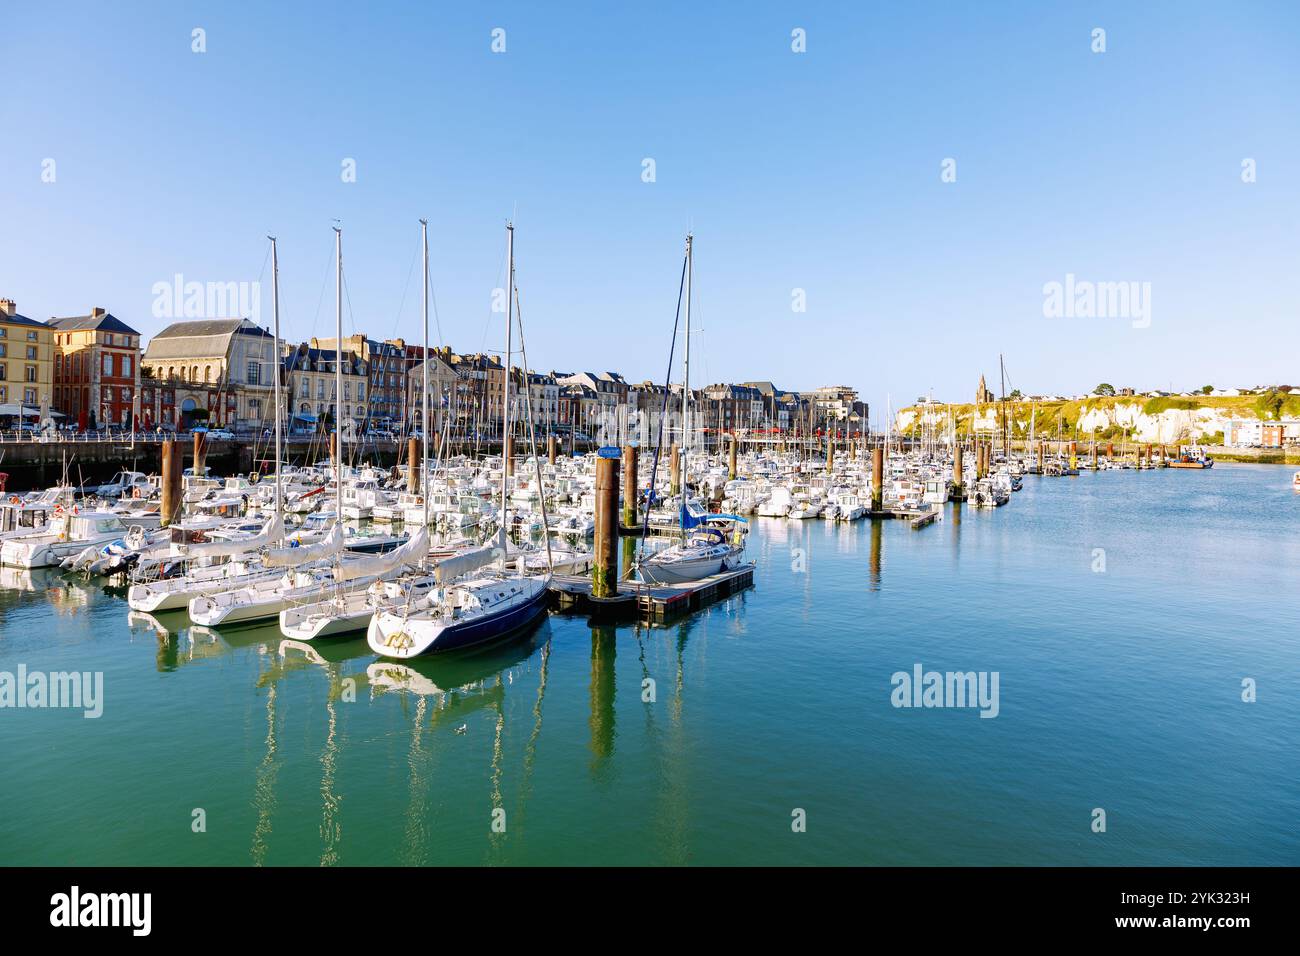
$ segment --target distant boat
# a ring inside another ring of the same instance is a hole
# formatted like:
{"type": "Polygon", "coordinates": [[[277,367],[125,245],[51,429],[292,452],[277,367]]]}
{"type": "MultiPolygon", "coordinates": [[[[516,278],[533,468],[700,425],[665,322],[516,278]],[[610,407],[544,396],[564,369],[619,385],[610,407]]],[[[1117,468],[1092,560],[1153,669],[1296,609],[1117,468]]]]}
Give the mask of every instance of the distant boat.
{"type": "Polygon", "coordinates": [[[1293,476],[1293,489],[1300,492],[1300,472],[1296,472],[1293,476]]]}
{"type": "Polygon", "coordinates": [[[1168,463],[1168,467],[1188,469],[1207,469],[1213,467],[1213,459],[1200,448],[1193,448],[1182,452],[1174,459],[1168,463]]]}

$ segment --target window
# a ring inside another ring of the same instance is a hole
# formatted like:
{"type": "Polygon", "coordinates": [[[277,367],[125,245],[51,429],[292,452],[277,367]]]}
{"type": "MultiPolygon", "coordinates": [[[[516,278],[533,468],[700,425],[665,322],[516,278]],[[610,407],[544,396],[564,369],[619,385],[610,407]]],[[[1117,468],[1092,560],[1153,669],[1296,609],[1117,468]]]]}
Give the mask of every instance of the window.
{"type": "Polygon", "coordinates": [[[102,375],[112,375],[112,356],[106,352],[102,357],[102,375]]]}
{"type": "Polygon", "coordinates": [[[5,363],[0,363],[0,380],[4,380],[7,379],[7,367],[5,363]]]}
{"type": "Polygon", "coordinates": [[[7,388],[4,386],[0,386],[0,402],[4,402],[7,401],[7,388]]]}
{"type": "Polygon", "coordinates": [[[106,333],[106,344],[110,346],[114,345],[114,337],[113,333],[106,333]]]}
{"type": "Polygon", "coordinates": [[[25,371],[25,378],[27,382],[37,382],[37,368],[34,366],[26,366],[25,371]]]}
{"type": "Polygon", "coordinates": [[[360,401],[364,401],[365,397],[365,383],[358,383],[357,390],[357,399],[360,401]]]}
{"type": "Polygon", "coordinates": [[[124,356],[122,360],[123,364],[123,375],[129,377],[134,375],[133,358],[130,356],[124,356]]]}
{"type": "Polygon", "coordinates": [[[102,389],[102,402],[112,402],[112,391],[110,387],[104,386],[102,389]]]}
{"type": "Polygon", "coordinates": [[[6,349],[6,345],[0,341],[0,358],[6,357],[7,353],[6,349]]]}
{"type": "Polygon", "coordinates": [[[247,376],[246,380],[248,384],[260,384],[260,363],[254,359],[247,362],[247,376]]]}
{"type": "Polygon", "coordinates": [[[249,399],[248,404],[249,412],[251,417],[260,417],[260,399],[249,399]]]}
{"type": "Polygon", "coordinates": [[[310,390],[310,382],[305,376],[300,379],[300,396],[305,398],[309,396],[310,390]]]}
{"type": "Polygon", "coordinates": [[[6,330],[4,328],[0,328],[0,338],[5,338],[7,334],[6,330]]]}
{"type": "Polygon", "coordinates": [[[317,379],[317,400],[323,400],[325,396],[325,387],[323,379],[317,379]]]}
{"type": "Polygon", "coordinates": [[[351,399],[351,383],[344,383],[344,396],[345,400],[350,401],[351,399]]]}
{"type": "Polygon", "coordinates": [[[24,389],[24,398],[23,400],[25,404],[36,404],[36,389],[24,389]]]}
{"type": "Polygon", "coordinates": [[[26,358],[31,361],[36,361],[38,357],[37,348],[33,346],[29,346],[26,350],[26,358]]]}
{"type": "Polygon", "coordinates": [[[27,331],[27,341],[38,341],[38,337],[37,332],[33,331],[27,331]]]}

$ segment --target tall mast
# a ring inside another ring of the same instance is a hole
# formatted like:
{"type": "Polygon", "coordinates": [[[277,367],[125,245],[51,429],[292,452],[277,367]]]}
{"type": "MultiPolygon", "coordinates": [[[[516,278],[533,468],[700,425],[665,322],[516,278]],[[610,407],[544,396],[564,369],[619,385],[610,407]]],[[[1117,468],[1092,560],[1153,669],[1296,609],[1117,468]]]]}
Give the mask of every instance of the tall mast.
{"type": "Polygon", "coordinates": [[[689,373],[692,287],[693,277],[693,236],[689,232],[686,238],[687,269],[685,295],[686,299],[685,320],[683,415],[682,479],[681,484],[682,505],[680,514],[683,534],[685,530],[686,505],[688,498],[689,476],[688,469],[691,438],[690,407],[691,395],[689,373]]]}
{"type": "MultiPolygon", "coordinates": [[[[427,446],[430,431],[429,418],[429,343],[428,339],[429,285],[428,247],[427,240],[427,220],[421,219],[423,254],[423,293],[422,304],[424,365],[423,372],[423,400],[421,426],[421,440],[417,444],[420,450],[421,458],[419,473],[423,482],[422,495],[424,507],[424,526],[428,528],[429,518],[429,480],[425,466],[429,456],[427,446]]],[[[415,462],[410,462],[409,467],[415,467],[415,462]]]]}
{"type": "Polygon", "coordinates": [[[508,514],[507,510],[509,461],[507,457],[510,431],[510,386],[511,382],[510,367],[512,343],[514,288],[513,235],[513,222],[507,222],[508,278],[506,344],[504,366],[503,411],[502,422],[502,444],[503,458],[501,484],[502,514],[500,538],[503,566],[508,542],[508,514]]]}
{"type": "Polygon", "coordinates": [[[278,518],[282,513],[282,498],[281,475],[282,448],[281,369],[279,319],[278,284],[278,259],[276,238],[271,236],[273,280],[273,341],[275,412],[275,486],[274,491],[275,513],[278,518]]]}
{"type": "Polygon", "coordinates": [[[336,235],[336,374],[334,411],[335,447],[336,507],[336,522],[342,522],[342,470],[343,448],[342,412],[343,383],[342,368],[342,286],[341,228],[336,226],[334,230],[336,235]]]}

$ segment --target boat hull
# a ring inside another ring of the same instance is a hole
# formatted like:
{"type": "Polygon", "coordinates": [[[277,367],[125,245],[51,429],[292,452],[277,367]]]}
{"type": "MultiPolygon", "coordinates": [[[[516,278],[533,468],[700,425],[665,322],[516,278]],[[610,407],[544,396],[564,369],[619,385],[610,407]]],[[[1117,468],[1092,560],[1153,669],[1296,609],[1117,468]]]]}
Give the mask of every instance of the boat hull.
{"type": "Polygon", "coordinates": [[[412,618],[404,621],[399,613],[381,612],[374,615],[367,631],[367,641],[372,651],[383,657],[394,659],[407,659],[425,654],[460,650],[496,641],[516,633],[531,624],[546,611],[548,595],[546,586],[539,586],[534,594],[499,614],[487,615],[470,621],[445,623],[440,619],[429,617],[412,618]],[[403,630],[414,640],[409,647],[391,647],[387,642],[391,636],[403,630]]]}

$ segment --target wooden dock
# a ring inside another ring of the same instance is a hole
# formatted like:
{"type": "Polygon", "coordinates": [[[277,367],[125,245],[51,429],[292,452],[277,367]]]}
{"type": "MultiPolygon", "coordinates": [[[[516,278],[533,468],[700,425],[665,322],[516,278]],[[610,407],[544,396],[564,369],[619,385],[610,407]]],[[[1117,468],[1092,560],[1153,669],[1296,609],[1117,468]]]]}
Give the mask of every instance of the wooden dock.
{"type": "Polygon", "coordinates": [[[936,509],[898,509],[868,510],[865,518],[869,520],[900,519],[908,521],[911,528],[915,530],[923,527],[937,520],[942,513],[942,508],[936,509]]]}
{"type": "Polygon", "coordinates": [[[592,595],[592,582],[589,576],[554,574],[550,588],[558,609],[563,612],[589,614],[593,616],[636,616],[648,621],[663,621],[698,610],[724,597],[753,586],[755,564],[751,562],[734,569],[692,582],[676,585],[650,585],[635,581],[619,581],[617,595],[612,598],[597,598],[592,595]]]}

